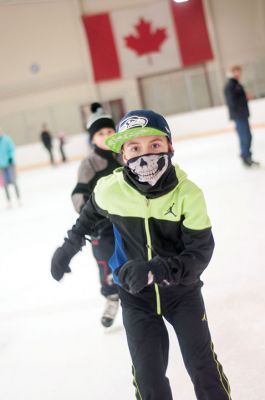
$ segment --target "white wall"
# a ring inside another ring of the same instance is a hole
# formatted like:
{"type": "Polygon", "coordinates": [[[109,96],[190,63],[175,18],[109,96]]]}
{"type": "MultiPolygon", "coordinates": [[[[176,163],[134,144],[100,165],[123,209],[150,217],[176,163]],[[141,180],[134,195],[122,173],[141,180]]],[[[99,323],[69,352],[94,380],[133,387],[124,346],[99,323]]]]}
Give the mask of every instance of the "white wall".
{"type": "Polygon", "coordinates": [[[264,59],[265,49],[265,4],[264,0],[204,0],[209,11],[210,8],[210,14],[208,15],[212,20],[213,29],[215,33],[218,50],[219,62],[224,66],[229,66],[233,64],[246,63],[251,62],[257,59],[264,59]]]}
{"type": "MultiPolygon", "coordinates": [[[[141,108],[141,100],[137,81],[133,79],[107,82],[103,82],[97,85],[93,84],[91,61],[80,16],[85,13],[97,13],[165,0],[49,0],[45,1],[29,0],[0,1],[0,126],[12,136],[17,144],[38,141],[41,124],[46,121],[55,135],[61,129],[71,135],[82,130],[80,106],[96,101],[107,101],[123,97],[126,109],[141,108]],[[41,67],[37,73],[32,73],[30,66],[35,63],[41,67]]],[[[212,39],[216,60],[208,65],[209,69],[236,63],[250,62],[265,58],[265,0],[204,0],[210,34],[212,39]]],[[[217,74],[218,82],[212,89],[215,104],[222,104],[222,77],[217,74]]],[[[210,82],[213,75],[209,74],[210,82]]],[[[186,117],[180,117],[180,122],[186,117]]],[[[262,68],[260,74],[264,76],[262,68]]]]}
{"type": "MultiPolygon", "coordinates": [[[[167,117],[170,127],[176,138],[188,138],[193,135],[198,136],[206,134],[215,134],[224,131],[229,131],[234,129],[234,122],[229,120],[227,106],[219,106],[221,107],[210,108],[189,113],[185,113],[167,117]]],[[[251,125],[265,124],[265,99],[257,99],[249,102],[250,114],[251,114],[250,121],[251,125]]]]}
{"type": "Polygon", "coordinates": [[[94,14],[101,13],[117,9],[127,8],[132,6],[139,5],[154,3],[154,0],[110,0],[112,1],[106,0],[81,0],[80,2],[82,11],[83,13],[87,13],[94,14]]]}
{"type": "Polygon", "coordinates": [[[69,0],[57,2],[15,5],[7,6],[1,6],[0,19],[0,45],[2,53],[1,60],[1,68],[0,83],[2,87],[4,84],[9,92],[12,85],[16,91],[23,85],[33,86],[52,79],[56,82],[60,79],[77,78],[84,80],[87,74],[92,78],[91,70],[85,72],[86,66],[84,62],[78,29],[75,18],[76,13],[75,9],[74,2],[69,0]],[[40,67],[39,72],[35,74],[31,72],[30,67],[33,63],[37,63],[40,67]]]}
{"type": "Polygon", "coordinates": [[[125,109],[140,108],[140,99],[136,81],[132,79],[106,82],[95,85],[93,81],[92,66],[81,18],[81,14],[85,12],[78,0],[55,0],[51,1],[33,2],[15,1],[4,5],[0,3],[0,53],[5,57],[1,57],[0,70],[0,126],[12,136],[17,144],[22,144],[26,142],[36,142],[39,138],[39,134],[42,123],[46,122],[50,130],[56,135],[61,129],[69,134],[73,134],[82,130],[81,106],[88,105],[94,101],[107,101],[123,98],[125,109]],[[40,69],[33,74],[31,67],[35,63],[40,69]]]}
{"type": "MultiPolygon", "coordinates": [[[[44,147],[41,142],[35,143],[26,145],[18,146],[16,150],[16,164],[18,168],[23,170],[26,169],[45,167],[49,165],[49,157],[48,153],[44,147]]],[[[79,159],[85,157],[89,149],[87,137],[87,133],[79,133],[79,134],[67,137],[66,138],[65,151],[67,158],[72,160],[79,159]]],[[[56,136],[53,141],[53,147],[54,157],[57,164],[60,160],[59,143],[56,136]]]]}
{"type": "MultiPolygon", "coordinates": [[[[167,119],[173,134],[173,140],[178,140],[195,138],[205,134],[212,135],[229,132],[233,132],[233,122],[229,121],[227,109],[224,105],[220,107],[211,108],[191,113],[187,113],[168,116],[167,119]]],[[[48,164],[48,155],[40,143],[30,145],[26,145],[17,147],[17,165],[22,168],[36,166],[43,166],[48,164]]],[[[77,135],[71,136],[67,139],[66,150],[67,156],[71,159],[78,159],[86,156],[88,150],[87,137],[87,133],[82,133],[77,135]]],[[[251,115],[250,121],[253,126],[265,125],[265,99],[254,100],[249,103],[251,115]]],[[[58,142],[55,141],[55,156],[58,161],[60,159],[58,151],[58,142]]]]}

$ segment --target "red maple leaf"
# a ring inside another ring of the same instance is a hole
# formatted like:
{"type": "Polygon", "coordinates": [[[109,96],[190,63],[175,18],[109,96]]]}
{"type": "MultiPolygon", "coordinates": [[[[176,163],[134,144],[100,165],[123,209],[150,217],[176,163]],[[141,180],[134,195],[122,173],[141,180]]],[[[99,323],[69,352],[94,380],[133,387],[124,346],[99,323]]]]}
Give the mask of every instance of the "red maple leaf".
{"type": "Polygon", "coordinates": [[[133,50],[140,56],[154,52],[159,52],[162,44],[167,38],[166,28],[158,28],[152,31],[151,22],[147,21],[142,17],[141,17],[135,27],[136,35],[129,35],[124,38],[126,43],[126,47],[127,47],[133,50]]]}

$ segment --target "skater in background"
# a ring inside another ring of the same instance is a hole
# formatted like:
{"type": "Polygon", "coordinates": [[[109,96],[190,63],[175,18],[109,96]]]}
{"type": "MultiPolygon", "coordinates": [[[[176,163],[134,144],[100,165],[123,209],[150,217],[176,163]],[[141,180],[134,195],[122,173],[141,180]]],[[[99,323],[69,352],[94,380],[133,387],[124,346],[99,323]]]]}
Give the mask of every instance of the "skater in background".
{"type": "MultiPolygon", "coordinates": [[[[99,178],[110,174],[115,169],[121,166],[117,156],[104,143],[105,139],[116,131],[114,122],[110,116],[105,114],[101,106],[96,108],[96,112],[92,112],[95,110],[94,104],[99,105],[99,103],[92,103],[91,107],[92,115],[88,122],[87,127],[91,149],[88,156],[82,161],[78,171],[78,175],[77,184],[72,193],[72,200],[75,210],[80,213],[85,204],[90,197],[99,178]]],[[[91,238],[92,250],[98,266],[101,286],[101,293],[106,299],[106,305],[100,322],[106,327],[110,327],[112,325],[118,310],[119,300],[117,287],[114,283],[108,261],[114,250],[114,238],[112,224],[106,219],[97,236],[91,238]]]]}
{"type": "Polygon", "coordinates": [[[47,124],[44,123],[42,126],[42,130],[40,136],[40,138],[44,146],[48,152],[49,154],[51,165],[54,165],[53,147],[52,144],[52,136],[50,132],[47,127],[47,124]]]}
{"type": "Polygon", "coordinates": [[[136,390],[136,398],[143,400],[173,400],[169,381],[166,375],[169,349],[169,339],[165,319],[171,324],[177,336],[186,368],[191,378],[197,400],[226,400],[231,399],[229,383],[217,358],[211,338],[201,290],[203,284],[200,276],[210,261],[214,247],[214,241],[202,191],[188,179],[185,173],[177,166],[172,165],[173,148],[170,129],[163,116],[150,110],[136,110],[126,114],[119,124],[118,132],[108,138],[106,143],[112,151],[121,152],[125,166],[99,181],[76,222],[70,231],[62,246],[57,249],[52,259],[51,272],[54,278],[60,280],[69,269],[70,260],[84,246],[86,234],[92,236],[106,217],[113,223],[115,236],[115,252],[109,263],[118,286],[121,301],[124,325],[133,366],[133,380],[136,390]]]}
{"type": "Polygon", "coordinates": [[[14,187],[17,199],[20,200],[20,194],[16,179],[15,155],[15,147],[14,143],[10,137],[4,133],[0,127],[0,172],[2,176],[3,184],[8,204],[8,206],[11,206],[11,198],[9,190],[9,185],[13,185],[14,187]]]}
{"type": "Polygon", "coordinates": [[[65,153],[64,147],[66,142],[65,137],[65,136],[64,132],[60,132],[58,136],[59,144],[59,148],[61,156],[61,160],[63,163],[68,161],[67,160],[65,153]]]}
{"type": "Polygon", "coordinates": [[[224,91],[225,97],[229,112],[230,119],[235,121],[235,127],[238,135],[240,147],[240,155],[242,159],[243,164],[248,167],[255,165],[260,165],[252,159],[251,145],[252,143],[252,134],[250,128],[249,121],[249,117],[248,98],[244,89],[244,88],[240,82],[240,80],[242,73],[242,68],[238,65],[233,65],[230,70],[230,76],[225,86],[224,91]]]}

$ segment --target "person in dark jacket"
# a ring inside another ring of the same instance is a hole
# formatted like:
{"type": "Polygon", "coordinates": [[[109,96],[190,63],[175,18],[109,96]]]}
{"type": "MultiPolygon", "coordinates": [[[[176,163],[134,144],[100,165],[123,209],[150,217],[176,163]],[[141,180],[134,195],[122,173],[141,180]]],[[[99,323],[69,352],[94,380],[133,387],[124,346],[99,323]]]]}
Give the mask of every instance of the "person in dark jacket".
{"type": "Polygon", "coordinates": [[[63,131],[60,131],[58,137],[59,145],[59,149],[61,157],[61,159],[62,163],[68,162],[67,161],[67,159],[64,148],[65,148],[66,140],[65,135],[63,131]]]}
{"type": "Polygon", "coordinates": [[[229,112],[230,119],[235,121],[236,130],[238,134],[240,146],[241,157],[244,165],[250,167],[254,165],[258,165],[258,163],[252,159],[251,146],[252,140],[252,136],[249,124],[249,116],[248,99],[244,88],[240,82],[242,71],[242,66],[236,65],[231,67],[231,76],[228,80],[225,86],[224,91],[225,97],[229,112]]]}
{"type": "Polygon", "coordinates": [[[49,154],[51,164],[54,165],[54,159],[52,145],[52,136],[48,129],[46,124],[43,124],[42,129],[40,136],[42,142],[44,146],[47,150],[49,154]]]}
{"type": "MultiPolygon", "coordinates": [[[[115,132],[115,125],[113,120],[110,115],[105,114],[103,109],[100,103],[91,103],[91,115],[87,125],[89,140],[91,147],[89,154],[81,163],[78,172],[78,176],[77,183],[72,193],[72,201],[75,209],[79,214],[89,199],[94,189],[97,182],[100,178],[111,174],[113,170],[121,166],[118,156],[109,149],[104,142],[106,138],[115,132]],[[101,106],[95,108],[95,104],[101,106]]],[[[108,262],[114,251],[114,237],[112,225],[107,218],[102,226],[98,237],[91,238],[92,251],[97,263],[99,270],[101,289],[101,293],[106,299],[106,305],[101,320],[102,325],[109,328],[113,323],[118,311],[119,301],[117,285],[113,282],[112,273],[110,268],[108,262]]]]}
{"type": "Polygon", "coordinates": [[[66,272],[70,272],[69,264],[71,259],[85,245],[85,235],[93,236],[107,217],[114,226],[115,242],[115,251],[109,263],[119,289],[125,330],[133,366],[133,378],[137,400],[173,400],[172,393],[166,373],[168,363],[169,339],[165,319],[173,326],[177,336],[186,368],[191,378],[197,399],[226,400],[231,399],[229,383],[217,358],[211,338],[201,290],[202,283],[200,276],[210,261],[214,247],[214,241],[202,191],[193,183],[179,167],[172,164],[173,149],[170,129],[163,116],[150,110],[135,110],[126,114],[119,124],[117,133],[107,138],[106,143],[113,152],[121,152],[125,166],[116,170],[110,175],[99,180],[90,198],[82,210],[79,218],[69,232],[62,246],[55,251],[51,265],[51,273],[56,280],[60,280],[66,272]]]}

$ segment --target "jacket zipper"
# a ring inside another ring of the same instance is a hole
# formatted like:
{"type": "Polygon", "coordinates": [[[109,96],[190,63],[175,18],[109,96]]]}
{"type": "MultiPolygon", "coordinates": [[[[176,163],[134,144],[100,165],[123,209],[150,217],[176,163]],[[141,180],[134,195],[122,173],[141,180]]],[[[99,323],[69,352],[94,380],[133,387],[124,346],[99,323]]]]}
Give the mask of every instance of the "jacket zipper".
{"type": "MultiPolygon", "coordinates": [[[[147,240],[147,250],[148,260],[151,260],[152,258],[152,247],[150,231],[149,226],[149,211],[150,199],[146,198],[145,197],[145,201],[147,212],[146,211],[145,222],[145,228],[147,240]]],[[[154,285],[156,297],[156,310],[158,315],[161,315],[161,304],[159,290],[157,283],[154,284],[154,285]]]]}

